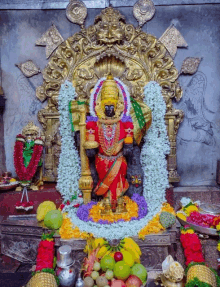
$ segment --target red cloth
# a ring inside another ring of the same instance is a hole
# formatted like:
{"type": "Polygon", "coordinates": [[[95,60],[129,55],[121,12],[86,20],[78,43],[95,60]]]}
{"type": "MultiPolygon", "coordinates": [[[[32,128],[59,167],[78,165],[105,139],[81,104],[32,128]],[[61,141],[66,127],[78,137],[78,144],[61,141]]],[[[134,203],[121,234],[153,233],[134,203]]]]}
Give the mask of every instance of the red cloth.
{"type": "MultiPolygon", "coordinates": [[[[89,138],[88,134],[93,134],[95,139],[99,144],[99,154],[104,156],[103,158],[97,155],[95,161],[97,172],[99,176],[99,181],[97,186],[95,190],[97,192],[99,187],[103,185],[103,180],[105,180],[105,183],[108,187],[108,191],[103,195],[104,197],[108,196],[111,198],[112,202],[116,202],[117,197],[118,197],[126,191],[129,185],[126,179],[127,168],[127,164],[125,159],[122,155],[122,161],[119,168],[119,158],[112,159],[111,156],[116,157],[122,150],[123,146],[123,142],[127,135],[131,136],[131,129],[133,135],[133,122],[123,122],[119,121],[119,138],[117,144],[113,141],[110,145],[109,149],[115,144],[116,147],[110,156],[105,153],[106,146],[102,146],[104,139],[101,139],[99,129],[103,127],[97,122],[87,122],[86,128],[87,130],[87,139],[89,138]],[[114,174],[114,170],[118,170],[116,175],[114,174]],[[129,132],[126,131],[129,129],[129,132]],[[109,175],[111,172],[111,176],[109,175]]],[[[109,127],[112,128],[112,126],[109,127]]]]}

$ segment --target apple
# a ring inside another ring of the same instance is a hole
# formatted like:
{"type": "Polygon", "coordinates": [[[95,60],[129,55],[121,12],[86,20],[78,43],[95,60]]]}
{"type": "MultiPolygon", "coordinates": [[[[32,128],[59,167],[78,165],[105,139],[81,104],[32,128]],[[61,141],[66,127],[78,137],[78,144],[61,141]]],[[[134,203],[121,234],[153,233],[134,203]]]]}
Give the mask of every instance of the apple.
{"type": "Polygon", "coordinates": [[[114,280],[112,283],[111,287],[126,287],[125,283],[123,282],[125,281],[119,280],[114,280]]]}
{"type": "Polygon", "coordinates": [[[124,260],[123,259],[123,254],[121,252],[117,251],[116,253],[115,251],[114,258],[116,262],[124,260]]]}

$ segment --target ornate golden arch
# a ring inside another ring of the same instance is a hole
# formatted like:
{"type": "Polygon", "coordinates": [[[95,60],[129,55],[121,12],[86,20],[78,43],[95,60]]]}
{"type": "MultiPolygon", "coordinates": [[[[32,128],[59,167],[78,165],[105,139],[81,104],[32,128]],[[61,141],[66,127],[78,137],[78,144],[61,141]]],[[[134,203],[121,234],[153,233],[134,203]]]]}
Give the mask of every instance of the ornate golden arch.
{"type": "Polygon", "coordinates": [[[140,101],[143,101],[143,88],[150,81],[155,81],[159,83],[162,88],[162,93],[167,106],[166,117],[166,121],[171,148],[171,152],[167,159],[170,183],[179,181],[179,177],[176,170],[176,136],[179,125],[183,118],[183,112],[173,108],[172,99],[180,100],[182,92],[177,80],[178,76],[178,72],[170,55],[163,44],[158,41],[155,37],[142,31],[139,27],[137,28],[130,24],[126,24],[125,18],[121,15],[119,11],[110,7],[105,9],[95,18],[94,25],[87,28],[82,28],[80,32],[76,33],[60,45],[51,57],[49,62],[43,72],[43,76],[44,80],[43,85],[37,88],[37,97],[43,99],[47,98],[48,102],[47,106],[43,109],[39,111],[38,118],[42,125],[45,132],[46,142],[46,151],[44,179],[48,181],[55,181],[57,176],[57,158],[59,154],[59,149],[60,143],[58,139],[59,114],[58,109],[58,96],[61,84],[67,79],[72,82],[76,90],[78,100],[89,100],[90,93],[99,78],[105,76],[110,70],[114,77],[120,78],[127,86],[130,92],[131,96],[140,101]]]}

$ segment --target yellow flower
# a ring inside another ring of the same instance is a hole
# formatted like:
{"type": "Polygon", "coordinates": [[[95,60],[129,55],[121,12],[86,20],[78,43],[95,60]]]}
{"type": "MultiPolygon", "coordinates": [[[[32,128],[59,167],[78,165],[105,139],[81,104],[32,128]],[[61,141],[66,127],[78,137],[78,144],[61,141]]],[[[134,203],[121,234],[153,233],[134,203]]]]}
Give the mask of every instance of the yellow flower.
{"type": "Polygon", "coordinates": [[[216,227],[216,228],[219,232],[220,228],[220,222],[216,227]]]}
{"type": "Polygon", "coordinates": [[[184,208],[184,211],[189,217],[191,213],[195,211],[198,211],[198,207],[195,205],[191,205],[186,208],[184,208]]]}
{"type": "Polygon", "coordinates": [[[186,217],[182,212],[178,212],[177,215],[177,217],[185,221],[186,221],[186,217]]]}
{"type": "Polygon", "coordinates": [[[192,234],[194,233],[194,230],[192,229],[187,229],[185,233],[192,234]]]}
{"type": "Polygon", "coordinates": [[[218,242],[217,249],[220,253],[220,242],[218,242]]]}
{"type": "Polygon", "coordinates": [[[59,230],[59,233],[62,239],[80,238],[85,239],[89,237],[90,236],[89,234],[85,232],[81,232],[78,227],[74,226],[71,221],[70,218],[67,217],[67,214],[64,213],[63,216],[63,220],[62,225],[59,230]]]}

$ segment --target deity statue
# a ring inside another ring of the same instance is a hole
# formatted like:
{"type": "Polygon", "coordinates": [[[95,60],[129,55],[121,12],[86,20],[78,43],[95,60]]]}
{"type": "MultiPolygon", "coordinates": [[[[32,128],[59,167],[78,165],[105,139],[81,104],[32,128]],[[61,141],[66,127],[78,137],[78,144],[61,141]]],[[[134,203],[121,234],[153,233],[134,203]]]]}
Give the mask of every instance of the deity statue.
{"type": "MultiPolygon", "coordinates": [[[[14,150],[14,163],[16,172],[20,181],[23,182],[31,182],[36,174],[38,167],[40,167],[39,170],[38,178],[35,183],[31,185],[31,189],[38,190],[39,186],[43,185],[42,178],[42,162],[41,158],[44,144],[40,136],[41,133],[39,127],[35,126],[33,122],[29,122],[23,129],[21,134],[17,135],[14,150]]],[[[21,190],[21,187],[18,187],[17,190],[21,190]]]]}
{"type": "MultiPolygon", "coordinates": [[[[84,145],[90,164],[90,168],[93,180],[93,197],[97,198],[101,197],[108,198],[111,205],[112,210],[115,211],[118,204],[121,200],[122,197],[129,188],[129,184],[127,178],[127,172],[128,166],[127,162],[132,156],[134,145],[134,127],[132,118],[124,113],[125,109],[127,109],[126,96],[123,100],[122,91],[118,88],[119,83],[114,80],[113,76],[109,74],[106,80],[103,81],[101,89],[97,98],[94,110],[97,116],[88,116],[86,124],[86,140],[84,145]]],[[[130,161],[131,166],[134,161],[130,161]]],[[[141,171],[139,176],[142,176],[141,171]]],[[[137,145],[135,144],[136,148],[138,149],[137,145]]],[[[129,175],[131,178],[131,171],[129,175]]],[[[129,196],[132,195],[130,191],[129,196]]],[[[136,155],[139,156],[140,152],[136,155]]],[[[140,158],[136,161],[139,162],[140,158]]]]}

